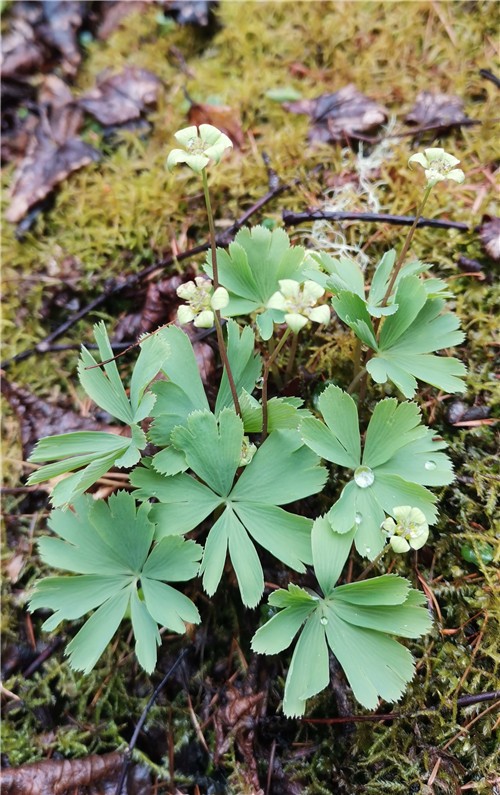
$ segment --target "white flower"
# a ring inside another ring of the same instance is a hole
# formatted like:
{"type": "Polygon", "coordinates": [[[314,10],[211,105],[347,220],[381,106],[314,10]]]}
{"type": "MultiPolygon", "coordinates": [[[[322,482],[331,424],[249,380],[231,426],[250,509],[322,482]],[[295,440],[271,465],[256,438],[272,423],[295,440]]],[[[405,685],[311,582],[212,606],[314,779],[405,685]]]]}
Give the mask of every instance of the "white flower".
{"type": "Polygon", "coordinates": [[[324,295],[325,290],[315,282],[308,280],[302,285],[292,279],[279,280],[280,291],[275,292],[267,303],[267,307],[285,312],[285,323],[297,334],[310,320],[319,323],[328,323],[330,319],[330,311],[328,306],[324,305],[316,307],[317,300],[324,295]]]}
{"type": "Polygon", "coordinates": [[[421,510],[417,508],[408,506],[398,506],[393,509],[393,513],[396,521],[392,518],[388,518],[382,523],[381,527],[386,533],[389,539],[391,546],[396,553],[403,553],[408,552],[411,548],[417,550],[424,546],[427,540],[429,533],[429,528],[425,516],[421,510]]]}
{"type": "Polygon", "coordinates": [[[178,308],[177,317],[180,324],[184,325],[192,321],[196,327],[205,328],[211,328],[214,324],[214,311],[222,309],[229,303],[229,296],[226,288],[218,287],[214,292],[212,282],[202,277],[196,277],[194,280],[181,285],[177,289],[177,295],[188,302],[178,308]]]}
{"type": "Polygon", "coordinates": [[[211,160],[218,164],[226,148],[232,148],[233,145],[229,137],[213,126],[208,124],[202,124],[198,127],[191,126],[178,131],[174,137],[186,149],[173,149],[169,154],[167,160],[167,167],[170,171],[179,163],[186,163],[195,173],[201,173],[211,160]]]}
{"type": "Polygon", "coordinates": [[[409,158],[408,164],[410,165],[415,162],[424,167],[428,186],[433,186],[441,181],[448,180],[452,180],[458,183],[462,183],[465,178],[464,172],[460,169],[455,168],[461,161],[441,148],[428,148],[423,153],[418,153],[409,158]]]}

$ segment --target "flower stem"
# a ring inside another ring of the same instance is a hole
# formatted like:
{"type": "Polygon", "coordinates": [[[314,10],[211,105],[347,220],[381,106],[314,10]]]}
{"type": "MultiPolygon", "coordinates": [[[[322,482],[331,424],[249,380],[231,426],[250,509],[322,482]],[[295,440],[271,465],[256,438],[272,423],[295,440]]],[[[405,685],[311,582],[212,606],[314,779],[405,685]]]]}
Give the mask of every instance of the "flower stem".
{"type": "MultiPolygon", "coordinates": [[[[220,285],[219,280],[217,259],[215,230],[214,221],[209,192],[206,169],[202,169],[202,174],[203,188],[208,220],[210,239],[212,268],[213,276],[213,283],[215,291],[220,285]]],[[[235,383],[228,357],[222,330],[220,310],[214,310],[215,325],[219,350],[223,365],[226,371],[236,413],[241,416],[241,408],[239,402],[235,383]]]]}
{"type": "Polygon", "coordinates": [[[288,355],[288,360],[285,375],[286,381],[290,380],[293,370],[298,344],[298,333],[294,333],[292,341],[288,355]]]}
{"type": "Polygon", "coordinates": [[[269,372],[276,359],[278,354],[286,342],[291,332],[291,328],[287,328],[279,342],[270,356],[265,363],[263,372],[262,393],[262,428],[261,443],[267,438],[268,419],[268,405],[267,392],[269,372]]]}
{"type": "Polygon", "coordinates": [[[367,574],[371,571],[382,558],[386,553],[388,549],[387,544],[381,551],[367,566],[362,572],[353,582],[358,582],[366,578],[367,574]]]}
{"type": "Polygon", "coordinates": [[[422,201],[415,214],[414,221],[408,232],[407,236],[402,249],[393,270],[382,304],[385,307],[390,296],[395,282],[403,264],[408,251],[416,229],[431,191],[432,189],[432,185],[428,185],[425,190],[422,201]]]}

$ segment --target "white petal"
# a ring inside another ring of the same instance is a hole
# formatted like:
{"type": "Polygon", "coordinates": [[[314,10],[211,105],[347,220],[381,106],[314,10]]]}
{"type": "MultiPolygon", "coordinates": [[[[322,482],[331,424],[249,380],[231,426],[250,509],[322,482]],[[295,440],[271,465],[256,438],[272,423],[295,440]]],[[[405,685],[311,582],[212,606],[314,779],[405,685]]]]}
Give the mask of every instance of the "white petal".
{"type": "Polygon", "coordinates": [[[215,291],[210,301],[211,305],[214,310],[218,310],[222,309],[228,305],[229,301],[229,295],[227,290],[223,287],[218,287],[215,291]]]}
{"type": "Polygon", "coordinates": [[[280,290],[283,295],[287,298],[298,298],[300,293],[300,286],[298,282],[294,280],[288,279],[282,279],[284,280],[279,280],[280,290]]]}
{"type": "Polygon", "coordinates": [[[195,313],[191,307],[186,305],[181,305],[178,309],[177,314],[177,318],[180,324],[184,325],[192,321],[196,317],[195,313]]]}
{"type": "Polygon", "coordinates": [[[175,139],[183,146],[188,147],[192,141],[194,139],[198,138],[198,128],[193,125],[186,128],[180,130],[174,134],[175,139]]]}
{"type": "Polygon", "coordinates": [[[416,537],[410,539],[409,543],[411,547],[415,550],[417,550],[423,547],[427,541],[429,535],[429,531],[427,527],[427,531],[421,533],[416,537]]]}
{"type": "Polygon", "coordinates": [[[179,149],[173,149],[169,154],[167,158],[166,165],[168,170],[172,171],[175,166],[180,163],[185,163],[188,156],[188,153],[183,150],[179,149]]]}
{"type": "Polygon", "coordinates": [[[410,550],[410,546],[407,541],[399,536],[392,536],[390,539],[390,543],[392,548],[395,552],[399,554],[408,552],[410,550]]]}
{"type": "Polygon", "coordinates": [[[398,506],[393,508],[393,514],[395,518],[398,523],[402,523],[408,520],[412,510],[411,506],[398,506]]]}
{"type": "Polygon", "coordinates": [[[203,310],[196,318],[194,321],[194,326],[201,328],[211,328],[214,324],[214,313],[210,310],[203,310]]]}
{"type": "Polygon", "coordinates": [[[276,291],[267,302],[267,308],[280,310],[283,311],[286,309],[286,303],[285,299],[283,295],[280,291],[276,291]]]}
{"type": "Polygon", "coordinates": [[[389,517],[381,524],[381,528],[385,533],[389,535],[393,535],[396,527],[396,523],[395,523],[393,518],[389,517]]]}
{"type": "Polygon", "coordinates": [[[290,313],[285,315],[285,321],[290,328],[294,333],[298,333],[307,323],[307,318],[297,313],[290,313]]]}
{"type": "Polygon", "coordinates": [[[426,148],[425,151],[425,155],[430,165],[434,161],[438,160],[442,160],[444,155],[446,154],[443,148],[426,148]]]}
{"type": "Polygon", "coordinates": [[[324,324],[328,324],[330,321],[330,310],[327,305],[323,305],[309,310],[308,315],[309,319],[317,323],[324,324]]]}
{"type": "Polygon", "coordinates": [[[415,154],[409,158],[408,163],[409,165],[413,163],[417,163],[423,167],[423,168],[427,168],[429,165],[428,161],[424,154],[420,153],[415,154]]]}
{"type": "Polygon", "coordinates": [[[311,301],[311,303],[315,303],[319,298],[323,296],[325,292],[324,288],[317,283],[311,280],[304,281],[303,290],[303,294],[304,298],[311,301]]]}
{"type": "Polygon", "coordinates": [[[465,178],[465,176],[464,172],[460,169],[454,169],[448,173],[446,178],[450,180],[452,180],[458,183],[460,183],[464,182],[465,178]]]}
{"type": "Polygon", "coordinates": [[[193,281],[189,281],[188,283],[182,284],[177,288],[176,292],[178,296],[184,300],[188,301],[192,299],[196,294],[197,289],[195,284],[193,281]]]}

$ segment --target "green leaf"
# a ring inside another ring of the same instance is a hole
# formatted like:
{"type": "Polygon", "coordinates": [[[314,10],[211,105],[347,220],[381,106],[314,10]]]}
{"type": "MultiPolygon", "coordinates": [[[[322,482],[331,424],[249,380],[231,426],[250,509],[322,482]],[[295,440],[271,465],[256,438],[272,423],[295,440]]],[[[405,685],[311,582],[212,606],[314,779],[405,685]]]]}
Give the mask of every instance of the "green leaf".
{"type": "MultiPolygon", "coordinates": [[[[255,226],[250,229],[246,228],[239,231],[227,252],[220,249],[216,250],[220,284],[230,292],[230,303],[233,298],[241,298],[254,303],[254,310],[265,309],[270,298],[279,288],[279,279],[293,279],[300,282],[304,279],[303,273],[304,249],[298,246],[291,246],[289,237],[283,229],[277,228],[271,231],[262,226],[255,226]]],[[[204,266],[206,272],[212,277],[211,263],[207,260],[204,266]]]]}
{"type": "Polygon", "coordinates": [[[102,360],[113,359],[101,367],[88,350],[83,345],[78,366],[79,380],[86,392],[96,404],[118,419],[127,424],[133,424],[133,412],[120,377],[106,331],[104,322],[94,325],[94,334],[102,360]]]}
{"type": "Polygon", "coordinates": [[[328,685],[330,680],[329,667],[329,655],[325,637],[325,631],[320,619],[319,611],[309,617],[297,642],[290,665],[285,687],[283,709],[285,714],[289,717],[296,717],[304,714],[307,699],[321,691],[328,685]]]}
{"type": "Polygon", "coordinates": [[[144,504],[137,511],[134,497],[126,492],[118,492],[110,497],[108,503],[87,497],[77,498],[73,511],[53,511],[49,525],[60,538],[42,538],[39,543],[45,561],[59,568],[84,573],[77,576],[48,577],[35,585],[29,609],[49,608],[54,613],[44,624],[44,629],[54,629],[63,619],[72,620],[97,608],[67,648],[71,666],[87,672],[93,667],[130,606],[138,660],[147,671],[152,671],[156,662],[156,647],[159,642],[157,623],[167,617],[175,631],[184,632],[185,628],[181,620],[197,621],[199,617],[196,609],[188,599],[160,581],[190,579],[196,575],[202,550],[196,543],[176,538],[169,538],[150,549],[156,528],[148,518],[149,504],[144,504]],[[145,601],[141,600],[138,589],[141,583],[145,601]]]}
{"type": "Polygon", "coordinates": [[[334,587],[341,574],[353,543],[355,532],[354,528],[347,533],[341,534],[334,532],[327,516],[317,517],[313,524],[311,539],[313,562],[315,574],[325,596],[327,596],[334,587]]]}
{"type": "Polygon", "coordinates": [[[170,347],[170,355],[163,363],[162,369],[169,381],[158,381],[152,387],[152,391],[156,396],[156,402],[152,411],[154,420],[149,432],[149,436],[152,442],[159,445],[167,445],[170,441],[170,435],[174,427],[184,424],[189,414],[195,410],[210,410],[191,342],[186,334],[174,326],[161,330],[162,338],[170,347]]]}
{"type": "Polygon", "coordinates": [[[261,599],[264,589],[264,579],[262,567],[256,550],[245,529],[233,511],[229,508],[226,509],[228,523],[227,528],[229,554],[237,579],[242,600],[247,607],[255,607],[261,599]]]}
{"type": "Polygon", "coordinates": [[[286,504],[318,492],[322,489],[328,473],[319,463],[318,457],[304,445],[298,433],[294,431],[281,430],[272,432],[258,450],[251,462],[244,470],[231,493],[231,500],[274,504],[275,505],[286,504]]]}
{"type": "Polygon", "coordinates": [[[217,589],[221,579],[227,554],[227,550],[232,517],[232,512],[226,509],[212,527],[209,533],[205,544],[203,556],[200,567],[200,572],[203,576],[203,587],[209,596],[213,595],[217,589]]]}
{"type": "Polygon", "coordinates": [[[255,540],[277,558],[296,571],[304,571],[304,563],[311,563],[311,534],[312,520],[285,511],[277,506],[269,505],[261,505],[249,502],[234,502],[233,507],[237,515],[245,527],[255,540]]]}
{"type": "Polygon", "coordinates": [[[437,498],[423,486],[405,481],[401,476],[381,474],[377,474],[376,496],[377,500],[384,511],[390,514],[395,506],[408,505],[418,508],[423,512],[429,524],[434,524],[437,517],[437,511],[435,505],[437,498]]]}
{"type": "Polygon", "coordinates": [[[156,622],[149,612],[147,607],[143,601],[138,598],[137,591],[133,590],[131,594],[130,607],[132,626],[135,638],[135,653],[139,663],[146,672],[151,674],[156,666],[157,654],[157,647],[161,644],[161,639],[156,622]]]}
{"type": "Polygon", "coordinates": [[[367,301],[370,310],[378,308],[385,296],[389,282],[390,275],[394,266],[397,252],[393,249],[384,253],[381,259],[377,265],[372,280],[367,301]]]}
{"type": "Polygon", "coordinates": [[[186,630],[186,623],[198,624],[201,619],[197,609],[190,599],[167,584],[144,576],[142,582],[145,604],[151,615],[158,624],[180,634],[184,634],[186,630]]]}
{"type": "Polygon", "coordinates": [[[96,610],[65,649],[65,654],[69,659],[70,666],[76,670],[80,670],[87,674],[93,669],[104,650],[113,637],[119,626],[127,608],[130,596],[130,591],[122,591],[110,598],[96,610]]]}
{"type": "MultiPolygon", "coordinates": [[[[297,430],[301,420],[312,415],[308,410],[299,408],[304,402],[297,398],[285,398],[273,397],[268,402],[268,432],[287,429],[297,430]]],[[[262,405],[254,398],[243,390],[240,397],[240,404],[245,433],[260,433],[262,429],[262,405]]]]}
{"type": "Polygon", "coordinates": [[[380,632],[407,638],[417,637],[429,631],[432,625],[428,612],[420,607],[409,607],[402,605],[380,606],[376,605],[356,606],[340,600],[332,600],[333,609],[338,617],[354,626],[362,627],[380,632]]]}
{"type": "Polygon", "coordinates": [[[334,599],[335,603],[340,601],[347,602],[357,606],[390,606],[403,604],[407,599],[410,588],[410,583],[397,575],[389,574],[358,582],[350,583],[340,586],[335,589],[334,599]]]}
{"type": "Polygon", "coordinates": [[[332,304],[339,317],[346,323],[365,344],[375,350],[377,349],[377,344],[371,319],[366,306],[365,300],[352,292],[342,291],[332,299],[332,304]]]}
{"type": "Polygon", "coordinates": [[[414,674],[414,665],[410,652],[395,641],[378,631],[355,626],[342,620],[336,613],[332,604],[325,614],[329,621],[325,626],[328,644],[344,670],[357,700],[366,708],[376,709],[380,697],[388,701],[397,701],[401,696],[407,683],[411,680],[414,674]]]}
{"type": "Polygon", "coordinates": [[[148,402],[147,412],[140,411],[145,389],[157,374],[166,360],[171,355],[171,346],[160,331],[143,339],[141,343],[141,352],[134,367],[130,384],[130,402],[135,422],[140,422],[148,416],[153,404],[148,402]]]}
{"type": "Polygon", "coordinates": [[[171,438],[173,445],[184,454],[189,467],[215,492],[223,497],[227,496],[231,489],[241,456],[243,437],[243,423],[232,409],[224,408],[217,419],[210,411],[196,411],[189,415],[185,427],[179,426],[172,431],[171,438]]]}
{"type": "MultiPolygon", "coordinates": [[[[238,396],[240,396],[243,390],[247,393],[251,393],[255,388],[255,384],[260,376],[262,367],[260,356],[254,353],[255,341],[255,336],[250,326],[244,327],[241,331],[235,321],[227,320],[227,353],[238,396]]],[[[217,416],[223,407],[233,407],[233,400],[225,367],[218,393],[215,408],[215,413],[217,416]]]]}
{"type": "Polygon", "coordinates": [[[454,479],[452,464],[448,456],[438,451],[446,447],[446,443],[435,439],[433,431],[425,428],[426,433],[413,441],[409,441],[404,448],[396,451],[389,460],[378,467],[378,472],[386,474],[398,475],[412,482],[424,485],[438,486],[450,484],[454,479]]]}
{"type": "Polygon", "coordinates": [[[382,329],[377,353],[367,364],[367,369],[375,381],[383,383],[390,378],[406,397],[412,397],[415,391],[417,378],[438,388],[451,392],[464,392],[462,379],[466,372],[464,365],[454,358],[433,356],[432,352],[459,344],[463,339],[463,334],[458,330],[459,320],[451,313],[441,314],[445,302],[440,299],[429,298],[423,285],[418,279],[412,277],[401,281],[397,296],[401,296],[401,304],[396,314],[385,321],[382,329]],[[419,285],[418,302],[414,302],[411,287],[416,281],[419,285]],[[415,310],[420,306],[420,311],[415,315],[415,310]]]}
{"type": "Polygon", "coordinates": [[[310,598],[300,604],[290,606],[275,615],[263,626],[258,629],[252,640],[252,648],[255,652],[263,654],[276,654],[288,647],[304,622],[312,611],[316,610],[316,603],[310,598]]]}
{"type": "Polygon", "coordinates": [[[172,446],[168,446],[154,455],[151,461],[151,464],[155,471],[163,475],[174,475],[184,471],[187,469],[187,463],[184,454],[172,446]]]}
{"type": "Polygon", "coordinates": [[[426,433],[426,429],[420,423],[421,417],[419,407],[414,403],[398,403],[397,399],[389,398],[379,402],[374,410],[367,430],[362,464],[371,468],[377,467],[387,462],[396,452],[426,433]]]}
{"type": "Polygon", "coordinates": [[[330,277],[327,282],[328,287],[336,294],[342,291],[347,291],[355,294],[364,300],[365,293],[364,286],[364,278],[362,270],[356,262],[345,257],[338,259],[334,258],[325,251],[318,251],[316,252],[308,252],[309,259],[318,264],[330,277]]]}
{"type": "Polygon", "coordinates": [[[318,402],[319,408],[324,418],[326,425],[314,419],[304,419],[300,426],[300,432],[305,443],[320,456],[341,466],[356,468],[360,461],[360,440],[358,418],[356,405],[351,397],[334,385],[330,385],[322,393],[318,402]]]}
{"type": "Polygon", "coordinates": [[[143,500],[156,497],[160,502],[152,506],[150,513],[151,518],[157,525],[156,531],[158,539],[172,535],[179,535],[190,531],[205,519],[217,507],[224,501],[210,489],[189,475],[182,473],[168,478],[140,465],[130,474],[130,481],[132,485],[138,487],[138,491],[134,492],[135,499],[143,500]]]}

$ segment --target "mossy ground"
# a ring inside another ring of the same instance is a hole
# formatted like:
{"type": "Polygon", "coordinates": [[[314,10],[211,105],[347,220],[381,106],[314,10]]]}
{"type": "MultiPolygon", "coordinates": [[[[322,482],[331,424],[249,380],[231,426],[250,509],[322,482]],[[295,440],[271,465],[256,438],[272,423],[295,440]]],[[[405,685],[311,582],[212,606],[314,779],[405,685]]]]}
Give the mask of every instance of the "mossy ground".
{"type": "MultiPolygon", "coordinates": [[[[184,87],[196,102],[216,101],[233,107],[247,136],[244,152],[234,151],[211,176],[213,202],[221,223],[232,221],[268,190],[263,151],[282,181],[303,180],[264,209],[265,216],[279,223],[281,211],[342,201],[348,210],[366,210],[374,196],[386,213],[412,214],[422,189],[422,176],[407,169],[410,138],[392,138],[389,152],[372,175],[371,193],[360,191],[356,153],[332,145],[307,146],[308,117],[293,115],[264,96],[267,90],[290,85],[308,99],[352,83],[385,106],[401,121],[422,89],[461,95],[468,115],[482,123],[453,132],[444,145],[461,159],[467,182],[435,192],[425,214],[465,222],[472,229],[493,206],[495,86],[479,76],[479,68],[493,68],[498,27],[497,3],[221,2],[218,12],[220,26],[213,37],[198,29],[160,26],[156,7],[128,17],[107,41],[89,43],[74,86],[76,94],[93,85],[100,70],[134,64],[154,71],[166,85],[147,134],[124,133],[108,144],[96,124],[89,124],[84,137],[105,152],[102,161],[71,176],[56,193],[53,209],[40,217],[21,243],[8,225],[4,225],[4,358],[30,347],[51,330],[40,309],[65,257],[73,256],[77,291],[83,303],[99,293],[108,278],[135,271],[169,253],[173,239],[183,248],[203,241],[207,232],[201,190],[185,169],[168,174],[163,164],[175,130],[186,124],[184,87]],[[352,175],[353,188],[328,194],[335,177],[352,175]],[[179,67],[179,50],[190,70],[189,77],[179,67]]],[[[449,442],[459,480],[441,494],[443,513],[429,552],[420,557],[418,568],[442,611],[432,634],[414,646],[419,673],[398,709],[405,717],[392,722],[326,725],[279,720],[276,749],[286,772],[309,795],[324,793],[456,793],[466,783],[471,792],[493,793],[500,763],[495,758],[495,713],[489,702],[456,710],[455,697],[499,689],[498,594],[493,563],[463,561],[459,548],[488,541],[495,546],[495,435],[491,425],[451,430],[443,420],[445,401],[437,401],[433,389],[419,395],[425,416],[449,442]]],[[[60,647],[29,680],[17,673],[7,678],[3,749],[12,765],[45,757],[48,749],[67,757],[115,749],[127,741],[151,689],[148,679],[136,669],[124,632],[87,679],[70,672],[60,647]]],[[[468,340],[459,353],[469,366],[467,402],[494,403],[493,344],[497,295],[488,276],[490,266],[474,233],[422,229],[412,250],[449,280],[468,340]],[[455,264],[460,253],[485,263],[480,278],[462,275],[455,264]]],[[[234,636],[248,656],[247,617],[228,600],[218,599],[205,609],[212,645],[206,648],[204,665],[188,684],[176,678],[151,713],[139,755],[147,759],[161,780],[171,781],[167,749],[158,757],[159,735],[167,733],[177,752],[199,757],[199,792],[208,791],[212,767],[200,750],[187,709],[188,690],[195,712],[202,711],[209,679],[215,688],[226,680],[218,670],[234,636]]],[[[10,496],[5,503],[7,526],[4,560],[9,563],[17,549],[26,557],[19,581],[5,587],[3,614],[5,647],[28,645],[29,629],[24,610],[27,591],[41,570],[31,542],[44,528],[47,504],[10,496]]],[[[11,367],[8,376],[46,400],[71,399],[78,410],[75,377],[76,351],[33,357],[11,367]]],[[[311,363],[328,378],[345,378],[350,371],[351,342],[336,326],[298,354],[302,363],[311,363]]],[[[346,243],[367,254],[373,264],[388,246],[401,246],[405,231],[397,227],[351,224],[342,227],[346,243]]],[[[119,300],[75,325],[60,342],[77,343],[90,339],[91,323],[103,316],[111,328],[122,313],[134,309],[130,301],[119,300]]],[[[14,486],[24,468],[14,419],[6,417],[5,482],[14,486]]],[[[232,751],[226,758],[227,792],[247,792],[241,759],[232,751]]],[[[292,233],[311,244],[333,238],[336,226],[308,225],[292,233]]],[[[308,713],[317,718],[338,714],[331,691],[312,700],[308,713]]],[[[195,774],[180,763],[174,780],[181,791],[195,792],[195,774]]],[[[182,646],[165,642],[161,667],[165,671],[182,646]]],[[[398,568],[418,585],[416,570],[407,559],[398,568]]],[[[242,657],[228,660],[227,673],[243,672],[242,657]]],[[[278,709],[281,678],[267,710],[278,709]]],[[[209,725],[204,734],[213,750],[213,731],[209,725]]],[[[9,184],[13,171],[5,169],[4,184],[9,184]]],[[[266,780],[265,753],[261,781],[266,780]]]]}

